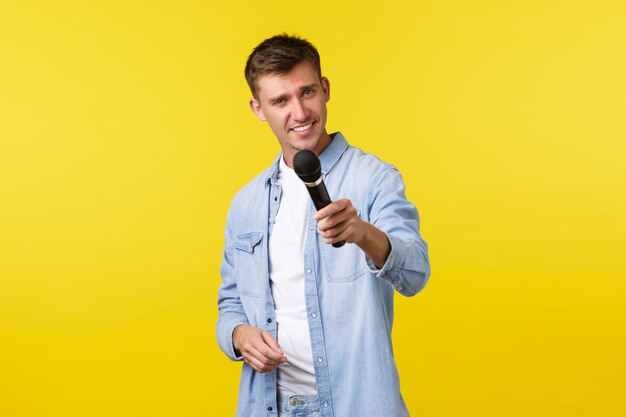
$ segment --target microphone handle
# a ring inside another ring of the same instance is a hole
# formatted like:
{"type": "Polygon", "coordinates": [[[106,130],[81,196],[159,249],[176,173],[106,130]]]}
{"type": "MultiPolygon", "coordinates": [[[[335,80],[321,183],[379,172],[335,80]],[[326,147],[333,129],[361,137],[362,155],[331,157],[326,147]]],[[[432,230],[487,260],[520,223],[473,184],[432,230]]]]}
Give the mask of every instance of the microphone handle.
{"type": "MultiPolygon", "coordinates": [[[[319,184],[312,186],[307,186],[307,188],[315,206],[318,211],[330,204],[331,200],[328,193],[323,181],[320,181],[319,184]]],[[[332,246],[336,248],[342,247],[346,243],[345,240],[333,243],[332,246]]]]}

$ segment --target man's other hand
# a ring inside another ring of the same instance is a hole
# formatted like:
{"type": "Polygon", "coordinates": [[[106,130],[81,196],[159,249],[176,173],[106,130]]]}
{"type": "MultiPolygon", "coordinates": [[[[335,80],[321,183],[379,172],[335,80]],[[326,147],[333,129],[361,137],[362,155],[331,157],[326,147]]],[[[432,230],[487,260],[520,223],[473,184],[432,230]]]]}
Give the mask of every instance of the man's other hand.
{"type": "Polygon", "coordinates": [[[277,342],[270,333],[254,326],[246,325],[238,325],[233,332],[233,346],[237,354],[241,354],[245,362],[258,372],[264,373],[272,371],[281,364],[286,362],[287,360],[277,342]]]}

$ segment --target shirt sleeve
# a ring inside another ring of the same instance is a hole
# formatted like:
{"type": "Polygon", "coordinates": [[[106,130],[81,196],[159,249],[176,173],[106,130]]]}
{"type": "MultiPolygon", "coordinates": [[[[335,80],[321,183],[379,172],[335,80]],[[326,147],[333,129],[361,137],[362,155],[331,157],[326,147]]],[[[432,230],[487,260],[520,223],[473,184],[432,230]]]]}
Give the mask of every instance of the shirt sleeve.
{"type": "Polygon", "coordinates": [[[232,341],[232,335],[236,326],[249,323],[237,291],[236,277],[233,256],[234,245],[230,228],[230,215],[229,213],[225,234],[225,243],[220,271],[222,279],[222,283],[219,289],[218,296],[218,305],[219,313],[216,327],[217,341],[220,348],[232,361],[240,361],[244,358],[235,352],[232,341]]]}
{"type": "Polygon", "coordinates": [[[419,217],[416,207],[406,199],[404,182],[400,173],[397,169],[391,166],[386,166],[379,175],[374,177],[370,186],[368,202],[370,223],[382,231],[387,235],[391,248],[390,254],[381,269],[377,268],[369,257],[365,255],[367,264],[371,272],[378,277],[387,281],[401,294],[407,296],[413,296],[423,289],[430,277],[430,266],[427,243],[421,237],[419,231],[419,217]]]}

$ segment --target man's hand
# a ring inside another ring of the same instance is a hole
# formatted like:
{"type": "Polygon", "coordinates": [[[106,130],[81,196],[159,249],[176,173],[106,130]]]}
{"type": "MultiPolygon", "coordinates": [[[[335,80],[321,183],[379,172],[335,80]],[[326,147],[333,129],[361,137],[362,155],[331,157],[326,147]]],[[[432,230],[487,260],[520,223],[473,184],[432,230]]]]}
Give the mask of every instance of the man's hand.
{"type": "Polygon", "coordinates": [[[238,325],[233,332],[233,343],[236,353],[241,353],[245,362],[258,372],[264,373],[272,371],[281,364],[286,362],[287,360],[277,342],[270,333],[257,327],[246,325],[238,325]]]}
{"type": "Polygon", "coordinates": [[[362,240],[366,232],[365,223],[359,219],[357,210],[353,206],[350,200],[346,199],[340,199],[328,205],[316,213],[314,217],[318,222],[318,228],[325,243],[330,244],[344,240],[350,243],[357,243],[362,240]]]}
{"type": "Polygon", "coordinates": [[[355,243],[366,253],[379,269],[385,264],[391,248],[389,241],[385,233],[374,226],[360,219],[356,210],[349,199],[340,199],[330,204],[317,212],[314,217],[318,222],[317,224],[320,234],[324,239],[325,243],[330,244],[344,240],[349,243],[355,243]]]}

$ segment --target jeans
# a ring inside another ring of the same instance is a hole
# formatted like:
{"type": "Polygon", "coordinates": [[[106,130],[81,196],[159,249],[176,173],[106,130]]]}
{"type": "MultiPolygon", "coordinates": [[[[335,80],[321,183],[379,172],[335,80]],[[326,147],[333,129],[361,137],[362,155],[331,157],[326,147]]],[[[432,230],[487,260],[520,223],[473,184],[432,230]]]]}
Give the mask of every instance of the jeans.
{"type": "Polygon", "coordinates": [[[320,407],[317,395],[297,395],[289,396],[279,395],[278,400],[278,417],[320,417],[320,407]]]}

